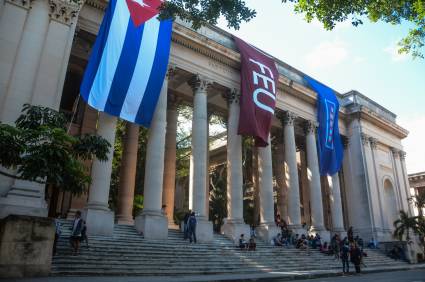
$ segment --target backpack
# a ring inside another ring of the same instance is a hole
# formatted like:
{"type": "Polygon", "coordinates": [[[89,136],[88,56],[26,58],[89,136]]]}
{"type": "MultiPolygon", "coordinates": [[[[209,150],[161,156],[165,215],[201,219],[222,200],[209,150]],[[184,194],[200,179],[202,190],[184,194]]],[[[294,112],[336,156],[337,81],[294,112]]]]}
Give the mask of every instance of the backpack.
{"type": "Polygon", "coordinates": [[[195,227],[197,222],[196,223],[196,218],[193,216],[191,216],[188,221],[189,225],[191,228],[195,227]]]}

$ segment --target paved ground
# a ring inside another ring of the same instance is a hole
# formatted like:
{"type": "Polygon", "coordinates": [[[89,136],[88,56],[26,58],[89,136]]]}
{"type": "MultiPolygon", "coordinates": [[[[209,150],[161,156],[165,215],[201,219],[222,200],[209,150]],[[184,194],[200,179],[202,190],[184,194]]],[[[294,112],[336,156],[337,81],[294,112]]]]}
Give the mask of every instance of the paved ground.
{"type": "Polygon", "coordinates": [[[425,269],[418,270],[414,270],[391,272],[376,273],[355,275],[341,277],[337,277],[323,278],[304,280],[297,280],[297,282],[370,282],[425,282],[425,269]]]}
{"type": "Polygon", "coordinates": [[[266,277],[256,277],[253,275],[247,275],[236,277],[232,275],[228,276],[224,275],[220,275],[214,276],[214,278],[206,276],[172,277],[167,278],[163,277],[52,277],[25,279],[0,279],[0,282],[189,282],[202,281],[209,282],[244,281],[262,281],[266,282],[270,281],[275,282],[285,281],[310,282],[425,282],[425,268],[421,268],[421,269],[387,272],[374,273],[344,276],[339,276],[302,280],[291,280],[290,277],[281,279],[273,276],[266,277]]]}

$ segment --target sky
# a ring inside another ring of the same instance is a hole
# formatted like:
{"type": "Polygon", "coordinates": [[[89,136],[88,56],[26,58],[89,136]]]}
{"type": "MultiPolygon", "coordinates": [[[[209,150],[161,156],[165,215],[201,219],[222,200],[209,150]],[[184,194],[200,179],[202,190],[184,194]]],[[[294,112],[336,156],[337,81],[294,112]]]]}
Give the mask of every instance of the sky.
{"type": "Polygon", "coordinates": [[[414,59],[408,55],[398,55],[397,50],[397,42],[406,35],[409,29],[409,23],[404,23],[400,25],[392,25],[380,22],[371,24],[367,19],[364,24],[358,27],[353,27],[349,21],[338,24],[334,30],[326,31],[318,21],[307,23],[301,14],[294,14],[292,4],[282,4],[280,0],[272,0],[264,1],[246,0],[247,6],[257,11],[257,16],[248,23],[242,23],[240,30],[228,29],[225,21],[220,19],[218,26],[224,29],[322,82],[341,93],[345,93],[353,89],[358,91],[380,104],[397,115],[397,123],[409,131],[409,136],[402,141],[406,154],[406,162],[408,174],[425,170],[425,59],[414,59]]]}

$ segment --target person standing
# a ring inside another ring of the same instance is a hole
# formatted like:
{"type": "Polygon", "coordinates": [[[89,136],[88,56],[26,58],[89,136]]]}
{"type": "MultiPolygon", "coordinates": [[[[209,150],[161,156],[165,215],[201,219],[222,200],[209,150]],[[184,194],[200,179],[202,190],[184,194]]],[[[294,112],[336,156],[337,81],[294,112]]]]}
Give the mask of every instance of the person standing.
{"type": "Polygon", "coordinates": [[[195,244],[197,242],[196,235],[196,229],[197,221],[195,216],[195,212],[192,212],[188,220],[188,230],[190,243],[192,243],[192,239],[193,240],[195,244]]]}
{"type": "Polygon", "coordinates": [[[343,267],[343,273],[349,273],[349,255],[350,251],[349,247],[348,242],[345,242],[342,248],[341,253],[341,259],[343,267]]]}
{"type": "Polygon", "coordinates": [[[191,213],[191,210],[189,210],[185,215],[183,221],[184,227],[183,225],[184,239],[185,241],[188,237],[188,221],[190,217],[191,213]]]}
{"type": "Polygon", "coordinates": [[[360,273],[361,271],[360,265],[361,265],[362,258],[362,254],[360,249],[357,244],[357,243],[354,242],[350,253],[351,261],[354,265],[355,267],[356,273],[360,273]]]}
{"type": "Polygon", "coordinates": [[[77,211],[75,215],[75,218],[73,222],[70,240],[72,248],[73,248],[73,255],[77,255],[79,251],[82,234],[83,222],[81,218],[81,212],[77,211]]]}
{"type": "Polygon", "coordinates": [[[57,243],[59,239],[61,232],[61,225],[59,219],[59,215],[54,219],[55,227],[55,235],[53,247],[53,255],[56,255],[57,253],[57,243]]]}

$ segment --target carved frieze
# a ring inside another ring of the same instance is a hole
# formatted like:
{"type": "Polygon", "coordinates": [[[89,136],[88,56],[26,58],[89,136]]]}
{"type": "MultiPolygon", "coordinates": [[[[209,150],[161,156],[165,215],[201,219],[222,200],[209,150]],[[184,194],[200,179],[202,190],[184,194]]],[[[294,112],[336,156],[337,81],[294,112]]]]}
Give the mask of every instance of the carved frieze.
{"type": "Polygon", "coordinates": [[[51,19],[55,20],[61,23],[68,25],[72,24],[77,17],[80,10],[84,2],[83,0],[49,0],[50,10],[50,15],[51,19]]]}

